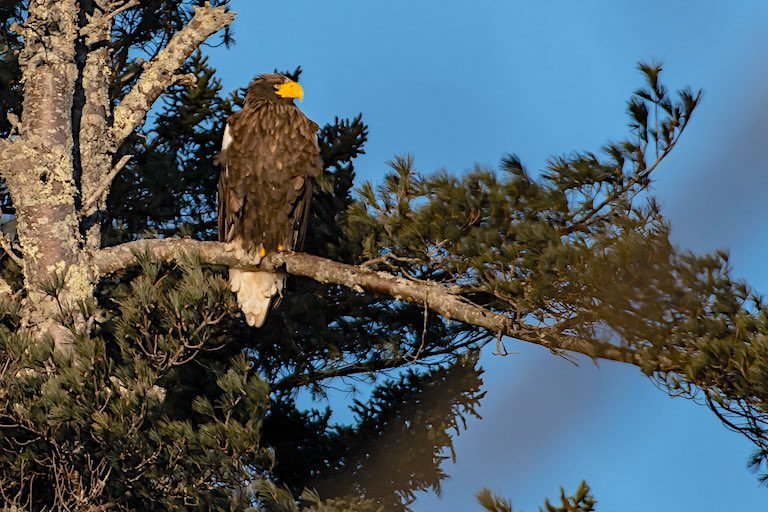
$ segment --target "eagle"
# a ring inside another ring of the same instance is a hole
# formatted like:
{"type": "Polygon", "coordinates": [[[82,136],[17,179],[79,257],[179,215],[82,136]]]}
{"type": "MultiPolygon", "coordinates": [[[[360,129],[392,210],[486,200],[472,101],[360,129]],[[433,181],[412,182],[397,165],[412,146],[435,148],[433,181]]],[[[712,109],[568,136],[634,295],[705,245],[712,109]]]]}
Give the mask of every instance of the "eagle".
{"type": "MultiPolygon", "coordinates": [[[[249,85],[242,109],[227,120],[218,161],[221,168],[218,191],[219,201],[219,240],[226,243],[227,250],[234,251],[241,257],[247,254],[259,261],[270,252],[300,250],[306,236],[312,193],[312,181],[323,169],[317,138],[318,125],[306,117],[295,103],[295,99],[303,100],[304,92],[300,84],[281,74],[264,74],[256,77],[249,85]]],[[[287,276],[284,272],[252,271],[229,269],[230,289],[237,294],[237,300],[249,326],[259,327],[263,325],[276,297],[281,299],[287,276]]]]}

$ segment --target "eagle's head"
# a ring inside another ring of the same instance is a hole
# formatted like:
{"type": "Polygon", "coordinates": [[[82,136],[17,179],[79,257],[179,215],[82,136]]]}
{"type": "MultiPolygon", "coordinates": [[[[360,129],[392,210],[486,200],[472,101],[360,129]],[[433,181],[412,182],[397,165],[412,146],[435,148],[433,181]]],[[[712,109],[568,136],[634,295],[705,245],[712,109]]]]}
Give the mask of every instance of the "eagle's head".
{"type": "Polygon", "coordinates": [[[259,101],[266,101],[280,103],[293,103],[295,99],[303,100],[304,94],[303,88],[296,82],[281,74],[262,74],[255,78],[250,84],[247,91],[246,99],[246,103],[253,103],[259,101]]]}

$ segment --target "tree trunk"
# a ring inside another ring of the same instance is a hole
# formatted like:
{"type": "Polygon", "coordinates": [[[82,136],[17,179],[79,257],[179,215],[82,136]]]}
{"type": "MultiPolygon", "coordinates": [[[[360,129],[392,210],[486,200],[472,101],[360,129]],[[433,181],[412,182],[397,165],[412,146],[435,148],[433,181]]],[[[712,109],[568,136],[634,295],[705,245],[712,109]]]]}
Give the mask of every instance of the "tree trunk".
{"type": "Polygon", "coordinates": [[[76,190],[73,175],[72,105],[78,72],[75,60],[75,46],[78,35],[77,21],[79,10],[76,0],[34,0],[30,3],[28,19],[23,29],[25,47],[20,57],[25,92],[21,133],[13,142],[9,157],[4,163],[4,176],[17,212],[17,231],[24,256],[23,273],[28,296],[25,318],[27,327],[50,332],[59,344],[65,343],[64,329],[54,322],[60,304],[71,303],[92,296],[92,280],[88,278],[86,270],[80,263],[80,234],[75,202],[76,190]],[[52,287],[53,279],[62,280],[64,292],[58,301],[43,291],[52,287]]]}

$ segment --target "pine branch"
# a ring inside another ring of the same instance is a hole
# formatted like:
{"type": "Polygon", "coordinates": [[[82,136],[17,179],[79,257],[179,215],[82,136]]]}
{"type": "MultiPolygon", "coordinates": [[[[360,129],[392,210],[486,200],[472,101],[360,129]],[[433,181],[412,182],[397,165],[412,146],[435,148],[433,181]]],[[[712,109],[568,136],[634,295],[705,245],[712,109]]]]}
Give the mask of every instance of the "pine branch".
{"type": "Polygon", "coordinates": [[[195,14],[190,23],[173,36],[166,47],[156,57],[146,64],[139,80],[135,87],[129,92],[115,111],[113,129],[113,137],[118,147],[142,122],[152,106],[166,88],[173,84],[177,79],[175,73],[192,54],[198,48],[212,35],[231,24],[235,18],[235,13],[227,10],[225,6],[213,7],[209,3],[202,7],[195,7],[195,14]]]}
{"type": "MultiPolygon", "coordinates": [[[[281,392],[315,384],[327,380],[348,377],[410,366],[419,361],[407,356],[401,356],[377,358],[366,361],[359,361],[334,367],[312,370],[304,373],[297,371],[282,378],[270,386],[272,390],[281,392]]],[[[442,349],[434,349],[421,353],[420,361],[426,361],[432,358],[455,355],[463,349],[479,349],[487,344],[488,336],[473,336],[469,339],[456,344],[452,344],[442,349]]]]}
{"type": "Polygon", "coordinates": [[[94,253],[91,262],[100,275],[112,273],[138,264],[138,255],[148,253],[160,260],[168,262],[175,261],[187,253],[197,253],[203,264],[285,271],[289,274],[311,278],[319,282],[341,285],[361,293],[369,293],[389,296],[399,300],[424,305],[445,318],[480,327],[500,336],[504,335],[545,347],[553,351],[568,351],[582,354],[594,359],[602,359],[638,365],[642,362],[639,353],[635,350],[592,339],[582,338],[561,333],[553,327],[540,327],[528,325],[469,302],[451,290],[436,283],[416,282],[383,272],[375,272],[362,267],[339,263],[331,260],[302,253],[285,253],[269,254],[262,260],[246,256],[240,258],[223,243],[198,241],[189,239],[152,239],[131,242],[100,250],[94,253]]]}

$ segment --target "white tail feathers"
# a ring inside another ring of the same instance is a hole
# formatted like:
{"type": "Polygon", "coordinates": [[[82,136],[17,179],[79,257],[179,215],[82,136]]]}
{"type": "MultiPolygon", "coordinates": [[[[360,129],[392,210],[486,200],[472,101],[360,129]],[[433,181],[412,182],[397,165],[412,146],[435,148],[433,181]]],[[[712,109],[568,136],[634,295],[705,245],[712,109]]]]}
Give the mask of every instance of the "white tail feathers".
{"type": "Polygon", "coordinates": [[[237,293],[238,304],[245,315],[248,325],[255,327],[260,327],[264,324],[274,296],[282,293],[287,277],[286,273],[280,273],[260,271],[246,271],[230,269],[229,273],[231,290],[237,293]]]}

